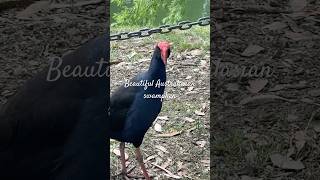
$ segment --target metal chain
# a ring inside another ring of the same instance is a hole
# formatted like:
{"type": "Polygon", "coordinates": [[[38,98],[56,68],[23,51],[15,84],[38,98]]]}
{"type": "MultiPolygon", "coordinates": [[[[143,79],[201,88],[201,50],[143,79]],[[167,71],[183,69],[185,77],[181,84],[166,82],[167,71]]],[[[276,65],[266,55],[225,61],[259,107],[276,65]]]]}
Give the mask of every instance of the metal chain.
{"type": "Polygon", "coordinates": [[[150,36],[155,33],[165,34],[170,32],[173,30],[177,29],[182,30],[186,30],[191,28],[195,25],[204,26],[210,25],[210,17],[203,17],[194,22],[188,21],[182,21],[175,25],[163,25],[157,28],[150,29],[148,28],[142,29],[138,31],[130,32],[124,32],[116,34],[110,36],[110,41],[120,40],[124,40],[129,39],[135,37],[145,37],[150,36]]]}

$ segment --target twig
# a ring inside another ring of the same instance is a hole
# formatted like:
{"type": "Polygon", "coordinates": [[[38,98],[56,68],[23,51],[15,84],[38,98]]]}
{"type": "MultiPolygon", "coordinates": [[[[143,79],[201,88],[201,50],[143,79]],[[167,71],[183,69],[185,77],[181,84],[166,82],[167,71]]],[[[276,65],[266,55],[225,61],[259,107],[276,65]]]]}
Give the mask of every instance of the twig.
{"type": "Polygon", "coordinates": [[[151,164],[160,169],[164,171],[171,177],[176,179],[180,179],[182,177],[173,174],[173,173],[166,169],[154,163],[151,163],[151,164]]]}

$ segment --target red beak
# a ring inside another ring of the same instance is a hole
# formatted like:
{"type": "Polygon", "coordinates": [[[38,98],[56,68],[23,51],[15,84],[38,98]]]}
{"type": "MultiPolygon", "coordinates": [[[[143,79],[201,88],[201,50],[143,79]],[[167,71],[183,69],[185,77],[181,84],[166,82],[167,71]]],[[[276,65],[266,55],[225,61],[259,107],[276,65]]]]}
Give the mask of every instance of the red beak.
{"type": "Polygon", "coordinates": [[[164,64],[166,65],[167,63],[167,59],[168,55],[167,51],[163,51],[165,52],[161,52],[161,57],[162,59],[164,64]]]}

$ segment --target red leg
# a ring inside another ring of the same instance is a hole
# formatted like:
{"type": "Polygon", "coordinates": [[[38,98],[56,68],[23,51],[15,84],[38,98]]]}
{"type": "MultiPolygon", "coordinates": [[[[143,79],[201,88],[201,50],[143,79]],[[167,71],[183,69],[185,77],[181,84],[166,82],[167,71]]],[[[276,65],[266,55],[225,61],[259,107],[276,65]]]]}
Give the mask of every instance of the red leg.
{"type": "Polygon", "coordinates": [[[122,168],[122,175],[126,176],[125,175],[127,174],[126,167],[125,152],[125,142],[121,142],[120,145],[120,156],[122,168]]]}
{"type": "Polygon", "coordinates": [[[149,176],[144,164],[142,155],[140,149],[141,148],[136,148],[135,152],[137,160],[143,172],[143,174],[146,180],[151,180],[151,178],[149,176]]]}

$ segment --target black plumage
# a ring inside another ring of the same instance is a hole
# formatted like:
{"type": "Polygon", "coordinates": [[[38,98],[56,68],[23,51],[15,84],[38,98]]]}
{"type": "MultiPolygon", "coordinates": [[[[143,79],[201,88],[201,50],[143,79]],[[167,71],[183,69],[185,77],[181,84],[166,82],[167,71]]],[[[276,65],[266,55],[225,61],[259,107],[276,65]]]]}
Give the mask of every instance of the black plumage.
{"type": "Polygon", "coordinates": [[[160,112],[162,105],[162,98],[159,98],[164,94],[165,86],[160,87],[156,86],[157,82],[166,83],[166,63],[170,53],[170,46],[168,42],[160,42],[155,47],[155,48],[148,71],[140,73],[133,78],[127,83],[135,84],[139,84],[139,82],[150,83],[150,87],[145,88],[143,85],[134,86],[124,85],[120,87],[112,94],[110,107],[111,131],[111,138],[115,139],[121,142],[120,147],[121,158],[123,171],[122,170],[123,175],[126,175],[124,155],[124,142],[132,143],[136,148],[136,153],[137,159],[142,169],[146,179],[150,179],[148,174],[144,166],[141,153],[139,148],[143,140],[145,134],[160,112]],[[158,98],[146,98],[147,95],[151,95],[158,96],[158,98]]]}
{"type": "MultiPolygon", "coordinates": [[[[109,76],[83,77],[65,77],[61,75],[56,81],[48,81],[47,77],[50,70],[49,66],[26,82],[24,86],[5,104],[0,113],[0,179],[7,180],[23,179],[44,180],[64,180],[68,179],[86,180],[90,179],[101,180],[109,179],[108,159],[109,155],[108,137],[109,125],[108,117],[109,95],[109,76]]],[[[108,34],[89,41],[89,42],[64,57],[59,69],[61,70],[69,65],[71,69],[78,67],[84,69],[87,67],[99,68],[98,62],[102,59],[102,70],[108,69],[109,55],[108,34]]],[[[57,75],[56,71],[51,75],[57,75]]]]}

